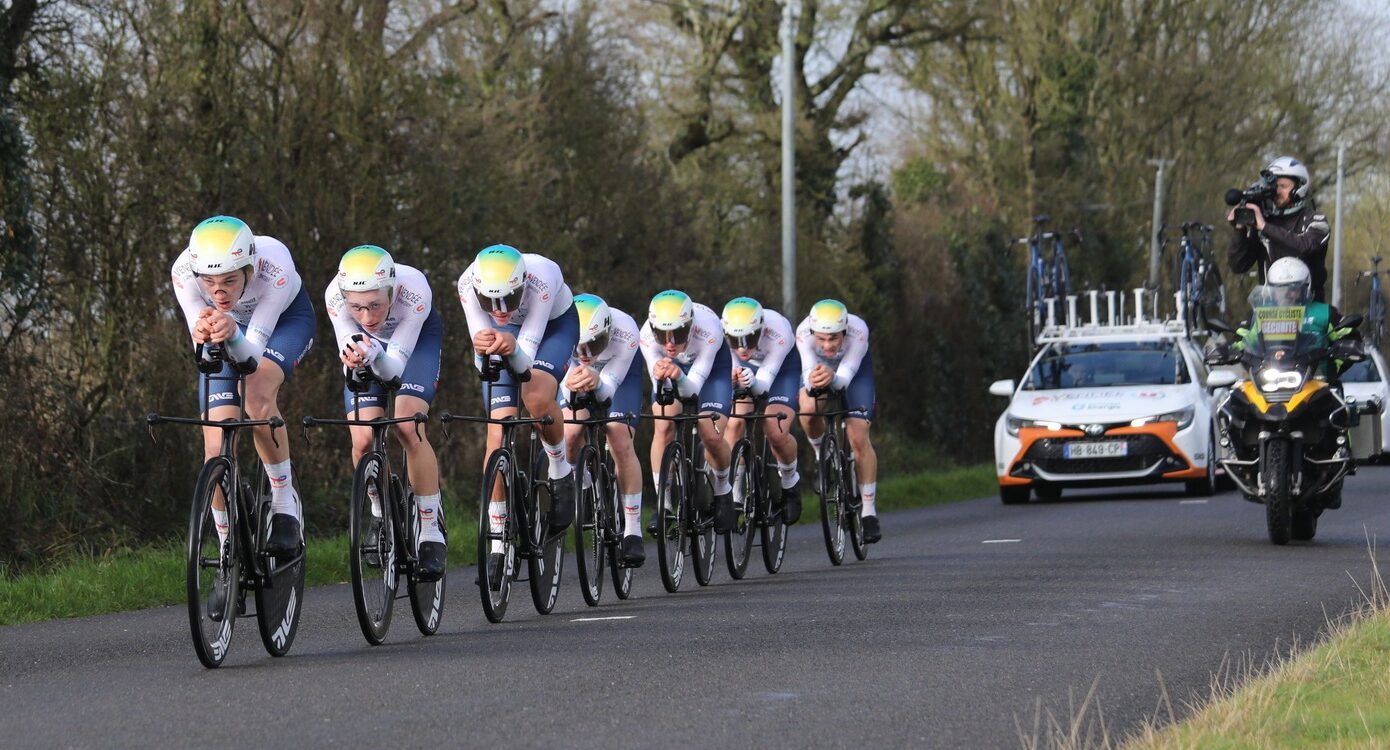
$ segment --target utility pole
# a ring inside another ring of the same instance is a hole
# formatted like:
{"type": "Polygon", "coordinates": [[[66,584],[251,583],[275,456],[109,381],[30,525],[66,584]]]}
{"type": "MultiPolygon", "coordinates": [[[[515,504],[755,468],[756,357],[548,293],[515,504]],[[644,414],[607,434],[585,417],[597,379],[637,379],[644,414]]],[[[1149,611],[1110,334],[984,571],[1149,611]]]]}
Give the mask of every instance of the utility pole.
{"type": "Polygon", "coordinates": [[[1159,234],[1162,223],[1162,205],[1166,168],[1174,164],[1173,159],[1150,159],[1147,163],[1157,168],[1152,219],[1152,228],[1148,285],[1157,289],[1159,284],[1160,264],[1160,255],[1159,234]]]}
{"type": "Polygon", "coordinates": [[[1332,306],[1339,307],[1341,302],[1342,278],[1342,245],[1343,203],[1344,151],[1344,145],[1339,144],[1337,154],[1337,174],[1335,204],[1335,223],[1333,229],[1333,238],[1334,254],[1333,265],[1332,306]]]}
{"type": "Polygon", "coordinates": [[[796,227],[795,184],[794,87],[795,34],[791,4],[791,0],[783,0],[781,22],[782,71],[781,84],[782,146],[782,264],[783,313],[790,321],[798,320],[796,305],[796,227]]]}

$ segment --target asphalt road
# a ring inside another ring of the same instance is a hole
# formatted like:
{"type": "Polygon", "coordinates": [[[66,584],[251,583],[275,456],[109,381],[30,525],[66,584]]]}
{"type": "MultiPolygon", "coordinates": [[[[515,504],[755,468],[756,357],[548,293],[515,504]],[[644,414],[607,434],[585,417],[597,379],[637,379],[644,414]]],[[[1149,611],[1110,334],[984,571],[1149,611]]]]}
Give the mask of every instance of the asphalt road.
{"type": "Polygon", "coordinates": [[[502,625],[485,623],[469,570],[451,571],[452,589],[439,635],[421,638],[402,600],[386,646],[369,647],[358,632],[347,585],[310,590],[294,651],[282,660],[265,655],[252,621],[241,621],[224,668],[205,671],[192,653],[183,606],[67,621],[0,628],[0,734],[6,747],[209,746],[511,746],[646,747],[660,745],[1018,747],[1041,710],[1065,720],[1091,687],[1110,734],[1122,734],[1157,709],[1165,689],[1180,715],[1183,699],[1203,691],[1225,658],[1264,660],[1295,640],[1306,641],[1358,599],[1356,582],[1370,578],[1366,536],[1390,537],[1389,469],[1365,468],[1349,482],[1343,509],[1325,514],[1315,543],[1276,548],[1266,542],[1262,508],[1230,494],[1188,503],[1177,490],[1089,491],[1054,502],[1007,508],[992,498],[884,516],[885,538],[864,561],[831,568],[815,525],[797,526],[782,574],[757,574],[733,583],[721,567],[712,586],[665,595],[653,560],[639,573],[634,600],[586,608],[571,577],[553,615],[537,616],[523,588],[502,625]]]}

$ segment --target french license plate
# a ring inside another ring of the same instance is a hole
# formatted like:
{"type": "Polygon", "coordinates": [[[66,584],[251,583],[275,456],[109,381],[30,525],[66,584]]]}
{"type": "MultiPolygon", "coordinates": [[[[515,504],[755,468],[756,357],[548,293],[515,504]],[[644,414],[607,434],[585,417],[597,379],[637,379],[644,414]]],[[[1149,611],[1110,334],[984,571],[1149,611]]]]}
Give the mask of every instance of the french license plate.
{"type": "Polygon", "coordinates": [[[1089,442],[1071,442],[1064,445],[1064,458],[1069,459],[1081,459],[1119,457],[1126,456],[1128,445],[1127,441],[1093,441],[1089,442]]]}

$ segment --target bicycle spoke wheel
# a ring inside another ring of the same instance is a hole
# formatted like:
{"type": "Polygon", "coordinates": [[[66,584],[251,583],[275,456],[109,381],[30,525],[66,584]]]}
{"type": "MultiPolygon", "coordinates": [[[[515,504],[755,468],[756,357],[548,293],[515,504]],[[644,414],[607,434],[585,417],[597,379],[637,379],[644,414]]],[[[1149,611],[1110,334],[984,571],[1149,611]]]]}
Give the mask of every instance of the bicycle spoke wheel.
{"type": "Polygon", "coordinates": [[[843,506],[849,529],[849,536],[852,549],[856,558],[861,561],[866,558],[868,546],[865,540],[862,524],[862,501],[857,474],[856,462],[851,458],[846,469],[846,478],[843,486],[844,496],[843,506]]]}
{"type": "Polygon", "coordinates": [[[692,485],[692,498],[698,492],[700,499],[699,506],[711,508],[710,514],[694,514],[695,523],[691,525],[690,549],[696,581],[701,586],[708,586],[712,579],[717,551],[718,537],[713,528],[714,503],[710,475],[701,468],[697,468],[692,485]]]}
{"type": "Polygon", "coordinates": [[[355,607],[360,628],[366,640],[373,645],[382,644],[388,631],[393,612],[398,578],[395,561],[397,545],[387,482],[384,473],[384,458],[381,453],[372,452],[363,456],[355,470],[350,510],[349,560],[355,607]],[[374,508],[373,494],[378,498],[374,508]]]}
{"type": "MultiPolygon", "coordinates": [[[[550,614],[558,598],[566,547],[564,533],[551,534],[548,527],[550,505],[553,501],[549,487],[545,480],[538,480],[532,487],[531,507],[533,511],[530,515],[535,525],[533,535],[539,530],[542,542],[528,559],[529,582],[534,606],[539,614],[550,614]],[[546,501],[540,501],[543,494],[546,501]]],[[[572,472],[567,477],[555,481],[568,482],[577,482],[577,472],[572,472]]],[[[578,487],[571,497],[578,497],[578,487]]]]}
{"type": "MultiPolygon", "coordinates": [[[[269,581],[255,591],[258,628],[264,647],[272,657],[281,657],[288,653],[293,643],[301,617],[305,578],[305,560],[302,550],[299,554],[287,559],[264,557],[269,581]]],[[[258,496],[258,521],[255,527],[268,535],[271,512],[271,492],[268,476],[258,469],[261,487],[258,496]]],[[[263,535],[257,543],[262,545],[266,539],[263,535]]]]}
{"type": "Polygon", "coordinates": [[[762,553],[765,568],[770,575],[779,571],[785,557],[788,526],[785,521],[785,512],[782,507],[782,494],[779,475],[774,467],[767,462],[760,462],[760,470],[753,472],[757,485],[757,501],[763,505],[761,511],[764,522],[760,529],[762,553]]]}
{"type": "Polygon", "coordinates": [[[1046,304],[1043,298],[1043,289],[1042,278],[1036,268],[1030,266],[1026,287],[1025,309],[1027,342],[1028,351],[1033,351],[1045,322],[1045,310],[1046,304]]]}
{"type": "MultiPolygon", "coordinates": [[[[408,579],[407,585],[413,618],[420,633],[426,636],[435,634],[442,619],[446,586],[447,571],[437,581],[421,581],[412,576],[408,579]]],[[[393,507],[403,510],[403,517],[412,529],[418,514],[413,491],[408,491],[403,488],[399,478],[393,475],[391,482],[393,502],[393,507]]],[[[444,527],[442,513],[438,521],[441,531],[447,540],[447,531],[444,527]]],[[[415,546],[415,540],[411,534],[406,543],[415,546]]]]}
{"type": "Polygon", "coordinates": [[[479,504],[479,522],[477,538],[478,584],[485,616],[491,623],[501,622],[508,606],[511,586],[515,576],[516,552],[516,510],[508,499],[508,514],[501,531],[495,533],[491,530],[490,503],[496,487],[500,487],[500,495],[504,498],[512,498],[516,484],[515,467],[510,450],[498,449],[492,453],[485,472],[479,504]],[[494,560],[492,554],[494,547],[501,557],[494,560]]]}
{"type": "Polygon", "coordinates": [[[581,451],[579,459],[573,470],[579,475],[580,487],[577,511],[579,520],[574,526],[574,538],[576,565],[582,594],[588,606],[596,606],[601,602],[606,548],[604,529],[610,510],[600,474],[597,450],[591,445],[586,445],[581,451]]]}
{"type": "Polygon", "coordinates": [[[229,647],[236,618],[240,587],[240,569],[236,535],[237,522],[229,461],[224,457],[209,459],[200,472],[191,504],[186,560],[186,593],[192,640],[199,660],[206,668],[220,667],[229,647]],[[226,500],[229,526],[232,532],[225,544],[220,541],[213,516],[212,501],[219,491],[226,500]],[[220,614],[209,611],[209,601],[219,586],[223,594],[220,614]]]}
{"type": "Polygon", "coordinates": [[[731,577],[738,581],[745,576],[752,550],[753,540],[757,529],[755,504],[758,499],[751,458],[752,446],[746,438],[736,444],[732,452],[730,478],[733,489],[733,500],[736,516],[736,522],[732,530],[724,535],[726,563],[731,577]]]}
{"type": "Polygon", "coordinates": [[[833,565],[840,565],[843,561],[845,537],[843,499],[844,495],[842,486],[844,479],[841,458],[834,435],[827,434],[822,445],[822,457],[820,463],[820,486],[821,522],[827,553],[833,565]]]}
{"type": "Polygon", "coordinates": [[[688,506],[683,474],[681,470],[682,458],[679,444],[673,441],[664,451],[656,494],[656,506],[652,512],[658,515],[657,532],[657,543],[660,571],[664,587],[670,594],[678,591],[683,577],[686,515],[688,506]]]}

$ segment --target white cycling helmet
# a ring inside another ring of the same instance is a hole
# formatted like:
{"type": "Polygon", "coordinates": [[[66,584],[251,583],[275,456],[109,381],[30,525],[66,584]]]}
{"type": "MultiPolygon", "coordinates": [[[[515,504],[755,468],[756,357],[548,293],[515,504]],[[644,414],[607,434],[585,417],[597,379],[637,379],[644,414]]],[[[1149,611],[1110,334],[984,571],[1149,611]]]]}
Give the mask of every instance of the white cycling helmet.
{"type": "Polygon", "coordinates": [[[526,272],[524,259],[519,251],[511,246],[498,244],[486,248],[479,252],[474,261],[473,287],[476,297],[485,311],[514,312],[521,304],[525,288],[526,272]]]}
{"type": "Polygon", "coordinates": [[[249,227],[241,220],[228,216],[214,216],[200,222],[194,229],[190,237],[189,248],[194,273],[201,276],[216,276],[251,266],[255,261],[255,251],[254,236],[249,227]]]}
{"type": "Polygon", "coordinates": [[[757,349],[763,329],[764,309],[757,300],[747,297],[737,297],[726,304],[721,315],[721,323],[726,337],[732,348],[757,349]]]}
{"type": "Polygon", "coordinates": [[[388,298],[393,294],[396,284],[396,272],[392,256],[384,249],[375,245],[360,245],[348,250],[342,257],[338,267],[337,282],[342,292],[363,292],[383,289],[387,291],[388,298]]]}
{"type": "Polygon", "coordinates": [[[672,338],[677,345],[686,343],[693,327],[693,302],[687,294],[678,290],[665,290],[652,297],[649,307],[648,322],[658,342],[664,344],[672,338]]]}
{"type": "Polygon", "coordinates": [[[1311,297],[1311,276],[1308,266],[1302,261],[1293,257],[1285,257],[1277,260],[1269,266],[1266,276],[1266,284],[1270,289],[1276,301],[1284,305],[1303,304],[1311,297]]]}
{"type": "Polygon", "coordinates": [[[574,296],[573,301],[579,319],[580,333],[576,351],[579,356],[589,358],[596,357],[606,349],[611,338],[612,318],[611,310],[603,299],[593,294],[582,294],[574,296]]]}
{"type": "Polygon", "coordinates": [[[842,302],[832,299],[823,299],[814,304],[808,316],[811,330],[815,333],[832,334],[844,332],[848,326],[848,310],[842,302]]]}

